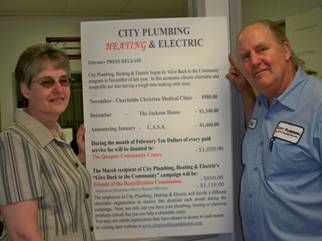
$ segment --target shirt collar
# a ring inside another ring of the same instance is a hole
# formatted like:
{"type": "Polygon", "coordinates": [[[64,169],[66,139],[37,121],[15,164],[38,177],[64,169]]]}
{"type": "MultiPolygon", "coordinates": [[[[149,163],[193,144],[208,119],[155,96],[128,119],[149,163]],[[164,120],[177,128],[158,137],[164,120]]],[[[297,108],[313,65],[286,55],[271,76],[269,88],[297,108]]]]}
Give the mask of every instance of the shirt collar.
{"type": "MultiPolygon", "coordinates": [[[[275,99],[275,101],[277,101],[283,105],[293,110],[295,110],[298,105],[299,97],[301,93],[303,85],[306,81],[307,80],[305,71],[300,67],[298,67],[298,69],[293,80],[286,90],[280,96],[275,99]]],[[[259,106],[260,105],[268,106],[268,100],[266,96],[262,95],[260,95],[258,99],[259,106]]]]}
{"type": "MultiPolygon", "coordinates": [[[[15,119],[18,124],[23,126],[31,132],[41,145],[43,147],[47,146],[53,139],[57,139],[52,134],[46,126],[32,116],[30,115],[22,109],[17,109],[15,115],[15,119]]],[[[59,131],[61,134],[61,129],[57,122],[58,129],[59,127],[59,131]]]]}

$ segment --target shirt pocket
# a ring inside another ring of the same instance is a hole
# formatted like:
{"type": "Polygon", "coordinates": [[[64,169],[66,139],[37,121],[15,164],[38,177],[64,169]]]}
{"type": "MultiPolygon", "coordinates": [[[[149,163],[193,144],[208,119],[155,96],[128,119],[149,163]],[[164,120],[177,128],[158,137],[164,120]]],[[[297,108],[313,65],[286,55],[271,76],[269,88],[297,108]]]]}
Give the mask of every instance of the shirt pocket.
{"type": "Polygon", "coordinates": [[[308,171],[317,167],[318,164],[313,158],[299,143],[295,144],[279,139],[275,139],[271,150],[268,154],[270,158],[264,158],[265,162],[264,163],[264,168],[266,176],[277,175],[282,175],[308,171]]]}

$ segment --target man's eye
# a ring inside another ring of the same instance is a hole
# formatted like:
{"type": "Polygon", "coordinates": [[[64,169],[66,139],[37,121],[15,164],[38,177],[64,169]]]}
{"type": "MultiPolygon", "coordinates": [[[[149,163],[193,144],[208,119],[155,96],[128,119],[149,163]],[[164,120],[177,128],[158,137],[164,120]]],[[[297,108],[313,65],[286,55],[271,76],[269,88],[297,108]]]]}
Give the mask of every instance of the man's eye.
{"type": "Polygon", "coordinates": [[[246,60],[251,56],[247,54],[245,55],[241,55],[241,59],[244,60],[246,60]]]}
{"type": "Polygon", "coordinates": [[[260,47],[259,49],[258,47],[258,52],[263,52],[269,49],[266,47],[260,47]]]}

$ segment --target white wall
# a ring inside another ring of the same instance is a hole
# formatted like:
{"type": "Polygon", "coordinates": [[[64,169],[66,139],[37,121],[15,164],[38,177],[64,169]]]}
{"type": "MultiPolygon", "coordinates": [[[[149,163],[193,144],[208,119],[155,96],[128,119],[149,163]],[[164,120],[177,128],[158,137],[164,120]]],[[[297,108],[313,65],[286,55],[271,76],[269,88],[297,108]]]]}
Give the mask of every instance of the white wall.
{"type": "Polygon", "coordinates": [[[293,15],[293,14],[319,6],[322,6],[322,0],[264,0],[242,0],[242,16],[243,24],[246,24],[256,20],[265,18],[270,19],[274,21],[283,21],[285,18],[285,16],[293,15]]]}
{"type": "MultiPolygon", "coordinates": [[[[30,45],[40,42],[45,42],[45,37],[76,36],[80,36],[80,21],[84,20],[99,19],[105,19],[102,17],[93,18],[69,17],[0,17],[0,31],[1,35],[0,42],[0,64],[1,68],[0,75],[0,94],[1,126],[3,128],[9,125],[13,119],[14,106],[15,102],[15,92],[13,88],[13,73],[17,59],[23,50],[30,45]]],[[[80,71],[80,61],[72,61],[72,66],[73,70],[80,71]]]]}

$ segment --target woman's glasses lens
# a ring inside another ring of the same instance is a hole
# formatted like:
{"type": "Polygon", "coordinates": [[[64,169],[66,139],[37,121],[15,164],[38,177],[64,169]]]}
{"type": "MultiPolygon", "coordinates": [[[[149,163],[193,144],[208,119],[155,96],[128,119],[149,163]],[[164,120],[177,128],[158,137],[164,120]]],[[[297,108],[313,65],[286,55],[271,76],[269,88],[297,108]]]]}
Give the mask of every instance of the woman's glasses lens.
{"type": "MultiPolygon", "coordinates": [[[[56,82],[53,78],[49,78],[49,77],[47,78],[43,78],[32,82],[35,82],[39,84],[45,88],[52,88],[56,83],[56,82]]],[[[58,81],[60,85],[66,87],[70,85],[71,79],[67,77],[63,77],[58,80],[58,81]]]]}

